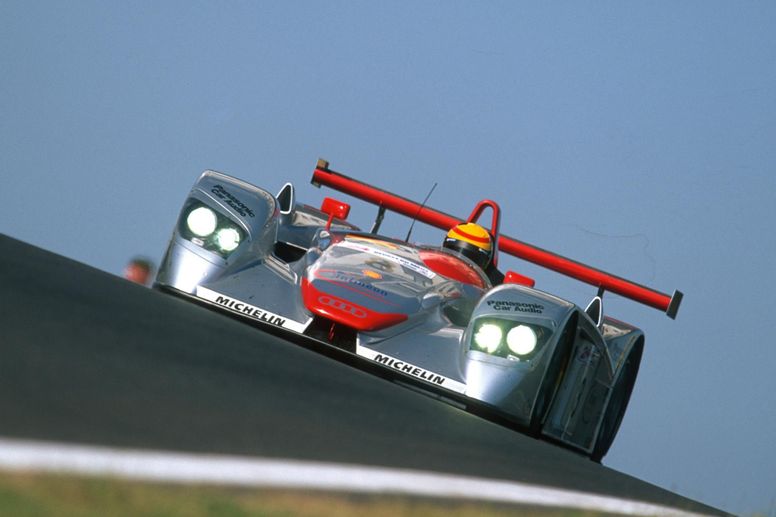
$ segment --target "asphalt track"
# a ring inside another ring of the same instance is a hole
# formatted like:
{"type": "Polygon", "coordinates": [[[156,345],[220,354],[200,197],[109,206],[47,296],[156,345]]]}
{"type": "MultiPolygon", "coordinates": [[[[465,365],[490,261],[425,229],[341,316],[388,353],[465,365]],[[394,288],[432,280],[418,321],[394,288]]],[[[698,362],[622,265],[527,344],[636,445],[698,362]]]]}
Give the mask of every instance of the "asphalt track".
{"type": "Polygon", "coordinates": [[[273,459],[283,458],[410,469],[515,481],[638,500],[711,515],[721,512],[592,462],[562,448],[535,440],[261,331],[246,324],[181,299],[137,286],[119,278],[0,234],[0,437],[147,449],[244,455],[273,459]]]}

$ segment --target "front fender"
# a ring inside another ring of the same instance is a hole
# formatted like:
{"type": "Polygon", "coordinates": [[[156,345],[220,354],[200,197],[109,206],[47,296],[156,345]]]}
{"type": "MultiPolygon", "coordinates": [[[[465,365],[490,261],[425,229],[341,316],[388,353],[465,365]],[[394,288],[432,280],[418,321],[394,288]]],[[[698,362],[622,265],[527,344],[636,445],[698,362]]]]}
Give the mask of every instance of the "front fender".
{"type": "Polygon", "coordinates": [[[171,287],[187,293],[194,293],[198,285],[216,280],[230,271],[239,269],[247,264],[262,261],[271,253],[277,237],[279,211],[275,197],[268,192],[236,178],[209,169],[203,173],[194,185],[182,208],[168,247],[157,275],[156,284],[171,287]],[[186,220],[192,208],[203,205],[216,212],[219,221],[232,225],[240,230],[242,238],[238,246],[230,252],[219,252],[187,231],[186,220]]]}
{"type": "Polygon", "coordinates": [[[462,349],[464,369],[467,382],[467,396],[483,401],[509,414],[513,419],[526,425],[530,421],[536,399],[561,332],[574,312],[574,304],[528,287],[511,284],[497,287],[486,294],[475,308],[463,337],[464,343],[462,349]],[[545,341],[541,342],[535,354],[522,358],[503,354],[488,353],[474,346],[474,334],[481,321],[500,322],[505,328],[522,324],[541,326],[551,332],[545,341]]]}

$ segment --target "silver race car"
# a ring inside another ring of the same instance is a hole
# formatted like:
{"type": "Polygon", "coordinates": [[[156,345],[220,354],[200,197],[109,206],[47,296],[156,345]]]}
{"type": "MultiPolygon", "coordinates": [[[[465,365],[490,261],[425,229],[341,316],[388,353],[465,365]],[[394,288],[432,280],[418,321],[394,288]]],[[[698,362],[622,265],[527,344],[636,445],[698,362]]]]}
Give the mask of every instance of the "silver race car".
{"type": "Polygon", "coordinates": [[[155,282],[156,288],[192,299],[248,320],[300,344],[322,350],[336,350],[340,359],[498,422],[566,446],[600,461],[610,448],[624,414],[636,379],[644,345],[644,333],[632,325],[604,316],[602,298],[607,291],[626,296],[676,316],[683,295],[678,290],[670,296],[500,234],[500,208],[493,200],[480,201],[467,219],[451,216],[329,170],[329,163],[320,160],[313,174],[312,183],[333,188],[378,205],[378,215],[370,231],[363,231],[347,221],[350,205],[327,197],[320,209],[297,202],[293,185],[287,183],[276,195],[219,172],[207,171],[200,176],[184,204],[155,282]],[[425,246],[378,235],[386,209],[447,230],[462,224],[475,224],[487,210],[492,214],[486,238],[493,242],[489,263],[483,267],[470,255],[439,246],[425,246]],[[599,290],[586,309],[535,288],[533,280],[511,271],[503,275],[498,269],[498,251],[516,256],[591,284],[599,290]]]}

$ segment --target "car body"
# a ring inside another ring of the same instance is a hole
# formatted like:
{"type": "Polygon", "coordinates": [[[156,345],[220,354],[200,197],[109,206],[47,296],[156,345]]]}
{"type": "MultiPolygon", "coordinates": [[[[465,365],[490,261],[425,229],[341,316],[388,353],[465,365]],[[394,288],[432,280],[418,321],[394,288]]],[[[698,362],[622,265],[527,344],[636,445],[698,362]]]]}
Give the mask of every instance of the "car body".
{"type": "MultiPolygon", "coordinates": [[[[350,206],[327,197],[320,209],[297,202],[294,187],[287,183],[277,195],[222,173],[207,171],[200,176],[186,200],[156,278],[155,287],[188,298],[251,321],[262,327],[343,350],[353,358],[352,364],[367,365],[384,376],[510,426],[562,444],[600,461],[614,440],[633,388],[644,346],[644,332],[633,326],[603,315],[602,297],[605,290],[624,290],[618,285],[596,280],[599,292],[587,308],[534,288],[532,280],[510,271],[499,284],[466,258],[441,247],[416,244],[378,235],[378,230],[385,208],[414,215],[421,221],[442,226],[459,218],[434,220],[440,213],[370,186],[356,195],[381,205],[373,230],[366,232],[346,220],[350,206]]],[[[499,234],[500,210],[496,203],[485,200],[477,206],[468,220],[477,220],[484,211],[492,209],[491,232],[503,252],[511,239],[499,234]]],[[[660,294],[658,305],[675,317],[681,293],[670,296],[632,284],[653,297],[660,294]]],[[[364,185],[328,169],[328,163],[320,161],[315,172],[364,185]]]]}

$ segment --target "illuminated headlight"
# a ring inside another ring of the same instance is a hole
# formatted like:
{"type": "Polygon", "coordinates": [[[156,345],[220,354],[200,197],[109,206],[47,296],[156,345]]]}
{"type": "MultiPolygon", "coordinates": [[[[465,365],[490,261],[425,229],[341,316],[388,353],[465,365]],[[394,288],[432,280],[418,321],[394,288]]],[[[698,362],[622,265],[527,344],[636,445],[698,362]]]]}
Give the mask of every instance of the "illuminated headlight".
{"type": "Polygon", "coordinates": [[[493,317],[484,317],[475,321],[473,334],[471,338],[470,349],[506,359],[517,361],[529,361],[549,339],[553,332],[550,328],[555,325],[548,321],[549,326],[537,323],[528,323],[493,317]]]}
{"type": "Polygon", "coordinates": [[[226,252],[230,252],[237,248],[240,242],[240,234],[235,228],[227,227],[218,230],[215,237],[215,241],[220,249],[226,252]]]}
{"type": "Polygon", "coordinates": [[[183,211],[183,215],[179,221],[178,229],[182,237],[198,247],[226,258],[239,247],[246,238],[246,233],[234,220],[215,209],[205,205],[200,200],[190,199],[183,211]]]}
{"type": "Polygon", "coordinates": [[[199,237],[206,237],[210,235],[215,231],[217,224],[217,217],[214,211],[209,208],[201,205],[190,212],[186,219],[186,223],[190,231],[195,235],[199,237]]]}
{"type": "Polygon", "coordinates": [[[515,354],[519,356],[523,356],[531,354],[535,350],[538,341],[536,332],[530,327],[526,325],[517,325],[508,331],[506,339],[508,348],[515,354]]]}
{"type": "Polygon", "coordinates": [[[495,353],[498,349],[501,343],[503,333],[499,325],[486,323],[480,326],[474,335],[474,342],[479,348],[491,354],[495,353]]]}

